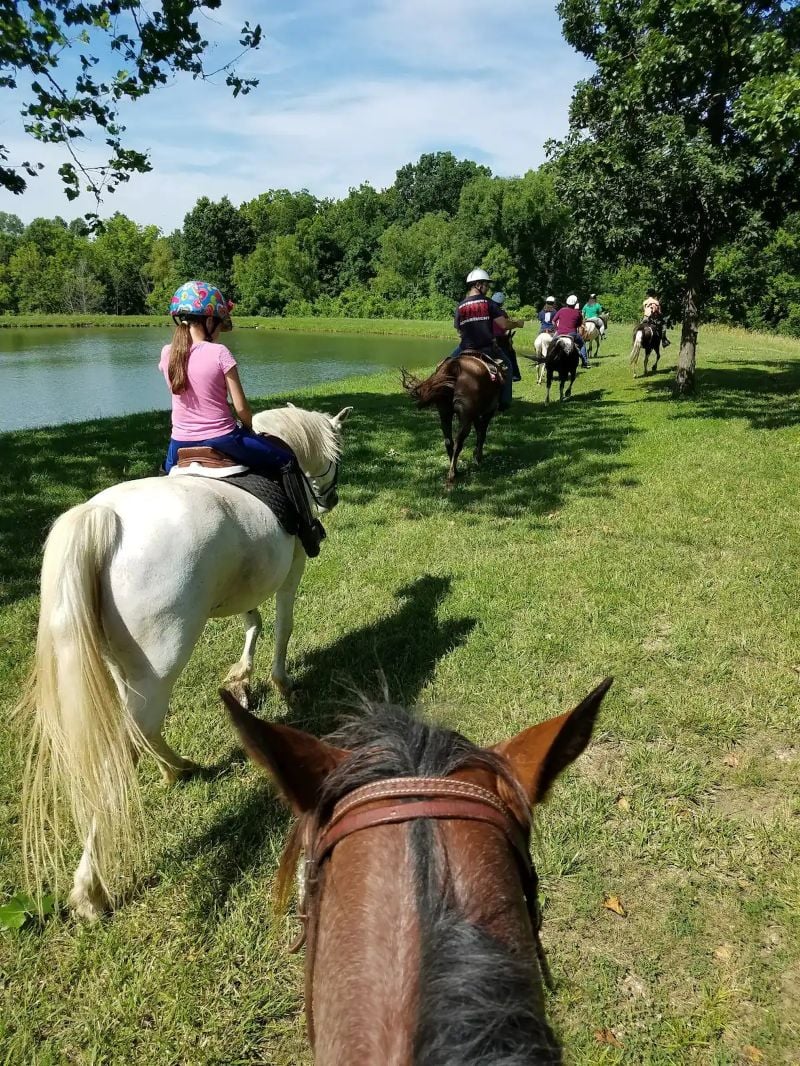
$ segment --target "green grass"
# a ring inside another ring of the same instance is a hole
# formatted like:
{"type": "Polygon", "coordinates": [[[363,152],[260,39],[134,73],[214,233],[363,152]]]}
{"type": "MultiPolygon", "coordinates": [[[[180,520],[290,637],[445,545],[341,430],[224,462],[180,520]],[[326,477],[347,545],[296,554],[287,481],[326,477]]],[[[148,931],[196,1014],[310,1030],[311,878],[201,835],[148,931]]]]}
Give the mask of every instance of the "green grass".
{"type": "MultiPolygon", "coordinates": [[[[305,696],[288,718],[321,733],[333,726],[347,681],[374,692],[382,669],[395,698],[434,705],[441,718],[481,743],[494,741],[572,705],[606,672],[616,676],[593,744],[540,812],[535,852],[544,892],[544,936],[557,986],[547,1005],[571,1063],[732,1064],[756,1060],[754,1046],[769,1065],[800,1061],[800,749],[796,722],[800,687],[800,442],[800,343],[725,330],[703,330],[697,399],[670,400],[672,348],[665,373],[631,381],[625,359],[629,333],[612,329],[599,365],[577,379],[574,402],[545,409],[529,369],[512,412],[491,426],[484,467],[444,493],[445,461],[436,417],[413,410],[392,373],[293,395],[293,402],[332,410],[353,403],[339,508],[328,520],[329,540],[302,583],[290,659],[305,696]],[[621,897],[627,918],[603,910],[606,893],[621,897]],[[610,1028],[623,1047],[598,1043],[595,1032],[610,1028]]],[[[142,771],[151,838],[149,859],[130,901],[107,922],[88,929],[61,917],[0,937],[0,1063],[308,1063],[302,1016],[302,959],[285,954],[295,923],[272,918],[269,889],[289,820],[253,766],[241,761],[215,693],[243,638],[236,619],[210,623],[174,696],[168,735],[178,750],[219,771],[165,791],[151,766],[142,771]]],[[[35,636],[38,552],[46,526],[56,514],[107,484],[152,471],[167,439],[165,415],[144,415],[0,437],[1,546],[0,699],[9,707],[19,692],[35,636]]],[[[10,736],[0,762],[0,892],[5,899],[21,887],[18,813],[20,756],[10,736]]],[[[262,684],[261,714],[283,718],[288,713],[262,684]]],[[[256,669],[263,679],[270,657],[269,626],[256,669]]]]}
{"type": "MultiPolygon", "coordinates": [[[[311,317],[265,317],[236,315],[235,322],[236,329],[257,329],[281,332],[296,332],[351,333],[452,339],[454,335],[451,320],[440,321],[430,320],[336,318],[311,317]]],[[[34,315],[0,316],[0,328],[40,328],[55,327],[68,328],[169,327],[172,323],[167,316],[149,315],[34,315]]]]}

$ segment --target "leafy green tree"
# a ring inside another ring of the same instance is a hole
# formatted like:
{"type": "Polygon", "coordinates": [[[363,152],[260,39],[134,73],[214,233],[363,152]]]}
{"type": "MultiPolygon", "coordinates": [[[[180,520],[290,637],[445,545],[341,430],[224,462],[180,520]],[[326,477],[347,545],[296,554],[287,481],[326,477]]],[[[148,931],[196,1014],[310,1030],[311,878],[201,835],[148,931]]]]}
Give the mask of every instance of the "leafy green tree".
{"type": "Polygon", "coordinates": [[[404,224],[416,222],[425,214],[433,212],[444,212],[451,215],[457,211],[462,190],[466,184],[480,175],[491,176],[491,170],[470,160],[459,160],[450,152],[424,153],[415,164],[407,164],[398,170],[394,184],[394,208],[397,220],[404,224]]]}
{"type": "Polygon", "coordinates": [[[294,234],[301,220],[314,217],[319,207],[319,200],[306,190],[295,192],[282,189],[269,191],[241,205],[240,212],[249,224],[255,241],[267,240],[277,236],[286,236],[294,234]]]}
{"type": "Polygon", "coordinates": [[[142,314],[145,310],[150,284],[146,269],[158,234],[157,226],[141,227],[122,213],[116,212],[103,226],[93,242],[93,258],[99,281],[106,291],[107,309],[112,314],[142,314]]]}
{"type": "Polygon", "coordinates": [[[148,310],[152,313],[162,315],[167,313],[172,296],[184,279],[180,273],[175,236],[159,237],[153,241],[149,259],[143,268],[149,290],[146,301],[148,310]]]}
{"type": "Polygon", "coordinates": [[[24,230],[24,225],[17,215],[8,213],[0,210],[0,233],[16,237],[21,236],[24,230]]]}
{"type": "Polygon", "coordinates": [[[663,278],[679,273],[683,323],[676,382],[679,392],[693,388],[700,312],[707,294],[708,264],[715,249],[733,240],[754,209],[776,222],[798,198],[800,179],[796,159],[800,145],[800,11],[795,4],[774,0],[656,0],[622,4],[609,0],[562,0],[558,7],[567,41],[596,64],[596,74],[578,85],[572,102],[569,137],[557,147],[559,192],[570,206],[593,252],[602,257],[626,256],[651,262],[663,278]]]}
{"type": "Polygon", "coordinates": [[[93,271],[90,262],[87,258],[81,257],[71,263],[63,278],[62,288],[63,310],[69,313],[86,314],[95,313],[103,309],[107,295],[102,284],[93,271]]]}
{"type": "MultiPolygon", "coordinates": [[[[236,74],[235,63],[245,52],[260,47],[262,28],[245,23],[240,35],[241,54],[210,72],[202,60],[208,45],[199,28],[199,17],[219,9],[222,0],[165,0],[146,6],[138,0],[111,0],[110,4],[80,0],[5,0],[0,6],[0,88],[15,89],[21,81],[28,98],[21,111],[25,129],[36,141],[63,146],[66,159],[58,169],[68,198],[78,197],[82,181],[98,201],[133,173],[151,170],[146,152],[125,146],[125,127],[119,122],[118,107],[125,100],[135,100],[165,84],[172,75],[184,72],[202,80],[223,72],[234,96],[247,93],[257,82],[236,74]],[[76,149],[77,141],[99,131],[108,149],[108,158],[97,167],[85,165],[76,149]],[[112,61],[101,58],[111,53],[112,61]]],[[[0,166],[0,186],[18,194],[27,188],[26,177],[34,177],[42,168],[42,163],[27,161],[0,166]]],[[[8,164],[8,151],[0,144],[0,164],[8,164]]]]}
{"type": "Polygon", "coordinates": [[[251,226],[247,218],[236,209],[226,196],[218,202],[213,202],[207,197],[201,197],[184,219],[181,242],[180,261],[181,270],[185,277],[205,280],[219,287],[227,298],[237,298],[236,287],[233,282],[232,267],[235,256],[246,256],[255,245],[251,226]]]}

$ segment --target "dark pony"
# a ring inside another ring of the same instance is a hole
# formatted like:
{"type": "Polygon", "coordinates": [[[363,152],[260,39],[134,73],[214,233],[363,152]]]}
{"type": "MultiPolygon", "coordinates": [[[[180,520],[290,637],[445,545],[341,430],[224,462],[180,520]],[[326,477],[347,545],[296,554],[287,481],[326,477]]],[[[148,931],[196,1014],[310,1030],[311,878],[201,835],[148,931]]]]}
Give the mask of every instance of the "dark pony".
{"type": "MultiPolygon", "coordinates": [[[[306,1006],[318,1064],[401,1061],[429,1066],[532,1066],[562,1063],[560,1047],[545,1017],[535,934],[523,902],[518,869],[508,842],[494,827],[424,818],[400,825],[379,825],[344,840],[321,869],[307,865],[304,908],[307,915],[306,1006]]],[[[480,749],[458,733],[426,723],[403,709],[387,705],[368,705],[327,742],[249,715],[229,693],[222,693],[248,754],[272,772],[299,817],[281,861],[276,890],[287,899],[297,863],[340,802],[362,786],[404,778],[445,778],[472,782],[497,794],[523,826],[530,824],[530,806],[545,796],[553,780],[587,745],[601,701],[611,682],[608,678],[572,712],[528,729],[491,749],[480,749]]]]}
{"type": "Polygon", "coordinates": [[[421,381],[406,370],[401,370],[403,386],[420,409],[436,405],[438,410],[447,453],[450,463],[447,480],[451,485],[457,477],[457,462],[465,442],[474,424],[476,432],[475,463],[480,464],[483,457],[483,449],[489,424],[499,408],[506,371],[504,367],[490,368],[479,354],[466,352],[459,356],[443,361],[427,379],[421,381]],[[453,417],[458,417],[459,430],[454,442],[453,438],[453,417]]]}
{"type": "Polygon", "coordinates": [[[556,336],[550,344],[547,350],[544,361],[546,373],[546,404],[550,402],[550,391],[554,374],[559,377],[559,397],[561,401],[571,396],[573,384],[576,378],[580,355],[578,343],[571,336],[556,336]],[[565,393],[565,385],[567,381],[568,385],[565,393]]]}
{"type": "Polygon", "coordinates": [[[648,360],[651,353],[655,352],[655,360],[652,370],[656,371],[660,357],[660,348],[662,341],[662,328],[659,322],[646,318],[640,322],[634,331],[633,338],[633,345],[630,355],[630,363],[633,369],[633,376],[637,377],[637,367],[641,350],[644,349],[644,366],[643,373],[646,377],[648,370],[648,360]]]}

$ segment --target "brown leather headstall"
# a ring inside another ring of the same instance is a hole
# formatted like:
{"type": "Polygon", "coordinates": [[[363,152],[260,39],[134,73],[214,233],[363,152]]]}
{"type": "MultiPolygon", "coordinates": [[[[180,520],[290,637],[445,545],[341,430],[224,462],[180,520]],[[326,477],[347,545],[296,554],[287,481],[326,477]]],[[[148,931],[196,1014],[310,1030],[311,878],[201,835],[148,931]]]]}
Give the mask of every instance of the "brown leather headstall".
{"type": "MultiPolygon", "coordinates": [[[[352,791],[336,805],[330,818],[318,828],[312,840],[307,841],[306,893],[317,888],[320,868],[338,843],[355,833],[374,827],[423,819],[482,822],[500,830],[508,840],[516,859],[543,976],[550,985],[550,976],[539,937],[541,922],[538,900],[538,879],[529,852],[530,822],[523,824],[507,805],[495,793],[473,783],[446,778],[408,777],[381,780],[352,791]]],[[[301,916],[303,931],[291,950],[296,951],[305,943],[307,926],[311,917],[306,909],[310,902],[307,897],[301,916]]],[[[311,1003],[307,1007],[311,1023],[311,1003]]]]}

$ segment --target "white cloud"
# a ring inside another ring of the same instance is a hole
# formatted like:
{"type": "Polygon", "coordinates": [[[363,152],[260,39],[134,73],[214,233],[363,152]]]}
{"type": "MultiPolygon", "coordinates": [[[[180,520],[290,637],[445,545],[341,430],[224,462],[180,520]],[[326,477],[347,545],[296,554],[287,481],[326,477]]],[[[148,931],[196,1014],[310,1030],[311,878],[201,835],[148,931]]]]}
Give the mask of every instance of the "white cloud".
{"type": "MultiPolygon", "coordinates": [[[[267,71],[257,92],[235,103],[221,87],[183,81],[134,104],[126,111],[132,145],[149,145],[154,173],[134,177],[105,202],[105,212],[121,210],[142,222],[155,222],[167,231],[179,224],[198,196],[229,197],[237,203],[271,187],[308,188],[317,195],[340,195],[366,179],[378,187],[390,184],[397,169],[426,151],[447,150],[477,158],[501,174],[521,173],[544,160],[543,142],[566,133],[568,107],[574,83],[587,72],[587,65],[562,42],[552,7],[521,0],[498,0],[490,11],[476,0],[378,0],[364,14],[352,0],[342,0],[334,17],[314,0],[266,27],[274,36],[259,64],[267,71]],[[308,30],[320,20],[330,21],[312,38],[308,30]]],[[[88,197],[69,205],[62,195],[54,166],[32,182],[23,199],[0,193],[0,210],[14,211],[27,219],[39,214],[72,216],[94,207],[88,197]]],[[[248,16],[243,0],[226,1],[226,25],[237,26],[248,16]]],[[[20,142],[14,148],[47,161],[57,156],[51,149],[20,142]]]]}

